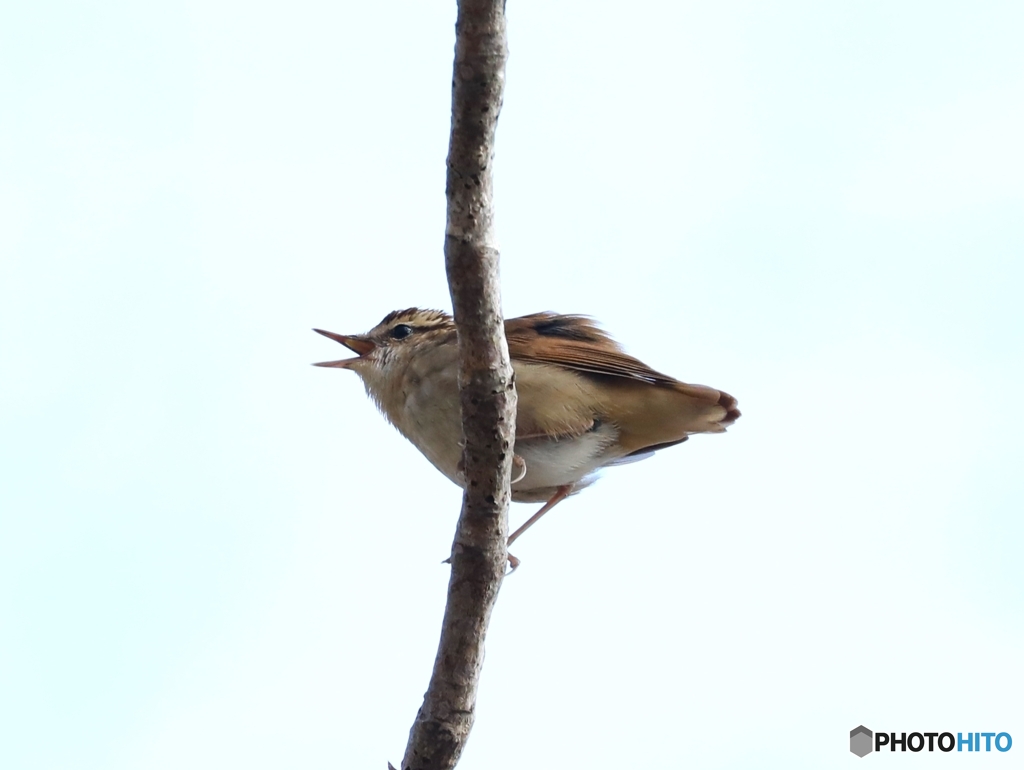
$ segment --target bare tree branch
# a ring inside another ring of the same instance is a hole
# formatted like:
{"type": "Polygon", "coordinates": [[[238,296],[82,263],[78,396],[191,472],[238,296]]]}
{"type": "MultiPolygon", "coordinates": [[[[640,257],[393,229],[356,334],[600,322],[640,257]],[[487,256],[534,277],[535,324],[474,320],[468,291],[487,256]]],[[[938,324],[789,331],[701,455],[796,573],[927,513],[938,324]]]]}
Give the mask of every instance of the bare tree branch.
{"type": "Polygon", "coordinates": [[[498,254],[493,233],[493,185],[491,165],[498,115],[501,107],[507,54],[503,0],[459,0],[452,99],[452,125],[447,170],[447,223],[445,243],[446,267],[459,339],[461,404],[465,444],[463,458],[466,488],[453,546],[447,604],[431,681],[411,730],[402,770],[438,770],[455,767],[473,724],[477,688],[484,655],[484,636],[506,567],[507,514],[510,497],[509,479],[513,454],[516,396],[502,319],[498,272],[498,254]]]}

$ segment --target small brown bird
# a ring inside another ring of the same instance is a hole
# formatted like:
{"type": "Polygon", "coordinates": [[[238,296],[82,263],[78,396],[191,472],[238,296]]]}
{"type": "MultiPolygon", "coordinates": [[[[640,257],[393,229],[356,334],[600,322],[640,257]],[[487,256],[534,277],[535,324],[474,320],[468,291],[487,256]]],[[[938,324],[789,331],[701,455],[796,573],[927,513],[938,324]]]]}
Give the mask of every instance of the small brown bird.
{"type": "MultiPolygon", "coordinates": [[[[693,433],[722,433],[740,416],[736,399],[724,392],[700,385],[686,384],[654,370],[627,354],[588,317],[544,312],[505,321],[505,331],[515,376],[518,402],[512,481],[512,501],[545,503],[541,509],[509,537],[509,545],[558,502],[592,484],[600,468],[647,458],[657,451],[683,442],[693,433]]],[[[367,392],[385,416],[441,472],[460,487],[466,484],[461,474],[462,432],[458,388],[457,331],[452,317],[440,311],[411,308],[390,313],[367,334],[347,336],[314,329],[359,354],[356,358],[320,363],[316,366],[351,369],[361,377],[367,392]]],[[[510,555],[513,570],[519,561],[510,555]]]]}

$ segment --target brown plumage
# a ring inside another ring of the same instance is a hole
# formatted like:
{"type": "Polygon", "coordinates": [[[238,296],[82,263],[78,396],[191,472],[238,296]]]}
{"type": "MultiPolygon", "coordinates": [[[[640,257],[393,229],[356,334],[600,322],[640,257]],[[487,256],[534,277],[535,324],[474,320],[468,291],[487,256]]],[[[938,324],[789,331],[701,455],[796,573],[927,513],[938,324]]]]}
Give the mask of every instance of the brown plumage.
{"type": "MultiPolygon", "coordinates": [[[[588,317],[545,312],[506,320],[505,330],[519,394],[512,496],[518,502],[548,501],[541,511],[509,538],[510,543],[555,503],[591,484],[600,468],[649,456],[653,452],[685,441],[693,433],[721,433],[740,416],[736,400],[726,392],[699,385],[687,384],[655,370],[629,355],[588,317]]],[[[315,330],[357,352],[359,357],[316,365],[351,369],[361,376],[367,391],[386,417],[445,475],[460,486],[461,424],[458,397],[457,332],[452,318],[441,311],[413,309],[392,312],[367,334],[350,336],[315,330]]]]}

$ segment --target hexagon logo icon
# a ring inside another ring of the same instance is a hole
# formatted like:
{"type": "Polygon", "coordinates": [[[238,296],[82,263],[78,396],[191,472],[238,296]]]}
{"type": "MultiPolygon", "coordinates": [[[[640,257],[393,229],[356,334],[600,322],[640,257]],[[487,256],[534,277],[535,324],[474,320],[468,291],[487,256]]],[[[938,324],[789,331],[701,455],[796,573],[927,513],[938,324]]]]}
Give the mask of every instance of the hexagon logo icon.
{"type": "Polygon", "coordinates": [[[850,751],[859,757],[863,757],[873,751],[872,740],[873,736],[872,731],[862,725],[850,731],[850,751]]]}

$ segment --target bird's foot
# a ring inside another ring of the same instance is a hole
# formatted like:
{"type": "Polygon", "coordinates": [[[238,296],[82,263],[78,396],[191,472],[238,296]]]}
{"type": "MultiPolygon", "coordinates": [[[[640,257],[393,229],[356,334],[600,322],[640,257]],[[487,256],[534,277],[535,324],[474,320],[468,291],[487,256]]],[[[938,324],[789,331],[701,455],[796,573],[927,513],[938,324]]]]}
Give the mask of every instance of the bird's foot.
{"type": "Polygon", "coordinates": [[[512,467],[510,483],[514,484],[521,480],[525,477],[527,470],[526,461],[519,455],[514,455],[512,461],[512,467]]]}

